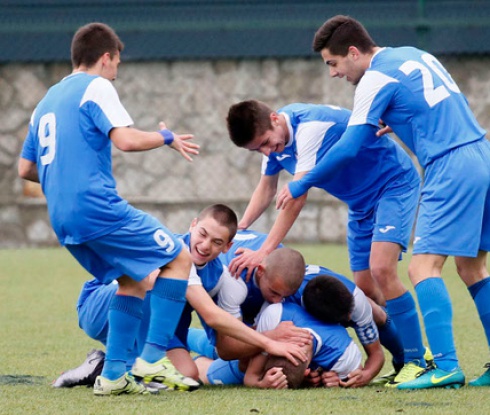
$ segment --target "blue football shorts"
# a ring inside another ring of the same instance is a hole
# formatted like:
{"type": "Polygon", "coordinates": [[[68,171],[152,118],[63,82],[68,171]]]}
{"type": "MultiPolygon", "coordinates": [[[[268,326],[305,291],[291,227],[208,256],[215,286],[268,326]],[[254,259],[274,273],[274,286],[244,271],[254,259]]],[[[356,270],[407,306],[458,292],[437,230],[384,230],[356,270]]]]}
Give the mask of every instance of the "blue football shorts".
{"type": "Polygon", "coordinates": [[[108,283],[124,275],[128,276],[137,281],[141,281],[154,270],[162,267],[174,260],[183,248],[182,242],[177,238],[155,218],[148,214],[139,210],[135,210],[135,214],[133,218],[128,224],[109,234],[81,244],[65,246],[69,251],[85,269],[102,283],[108,283]]]}
{"type": "Polygon", "coordinates": [[[423,187],[414,238],[413,254],[432,254],[453,256],[476,257],[479,250],[490,251],[490,142],[483,139],[452,150],[448,153],[432,162],[425,170],[425,183],[423,187]]]}
{"type": "Polygon", "coordinates": [[[207,377],[210,384],[215,385],[243,385],[245,373],[239,369],[239,360],[226,361],[221,359],[215,359],[211,364],[207,372],[207,377]]]}
{"type": "Polygon", "coordinates": [[[419,197],[419,187],[410,189],[406,187],[401,188],[395,187],[386,189],[369,215],[359,220],[354,213],[349,212],[349,219],[347,227],[347,243],[351,270],[355,272],[369,269],[369,261],[372,242],[392,242],[400,245],[404,253],[409,243],[415,219],[419,197]]]}
{"type": "Polygon", "coordinates": [[[78,307],[78,311],[79,327],[91,338],[100,342],[105,345],[107,340],[108,328],[108,316],[110,304],[118,288],[118,283],[111,283],[107,285],[101,285],[91,292],[85,300],[78,307]]]}

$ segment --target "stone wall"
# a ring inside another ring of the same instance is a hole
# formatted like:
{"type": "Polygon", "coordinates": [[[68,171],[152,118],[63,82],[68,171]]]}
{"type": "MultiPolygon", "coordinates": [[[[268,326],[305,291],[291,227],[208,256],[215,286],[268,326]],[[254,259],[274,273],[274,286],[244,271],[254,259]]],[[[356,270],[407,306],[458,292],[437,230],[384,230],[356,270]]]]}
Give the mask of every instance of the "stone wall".
{"type": "MultiPolygon", "coordinates": [[[[329,103],[351,108],[354,88],[344,80],[330,79],[320,59],[266,59],[262,60],[194,61],[176,62],[122,63],[116,84],[121,100],[134,120],[137,128],[155,130],[159,120],[164,120],[169,128],[180,133],[193,133],[201,146],[200,154],[191,164],[168,148],[139,153],[123,153],[115,149],[113,166],[120,194],[136,206],[153,213],[175,232],[185,232],[191,220],[202,207],[215,202],[227,203],[241,215],[260,176],[260,155],[234,147],[228,138],[224,120],[229,106],[241,100],[253,98],[263,100],[275,108],[293,102],[329,103]]],[[[44,246],[57,244],[47,219],[45,204],[38,185],[27,183],[17,177],[16,165],[31,113],[48,88],[70,72],[69,64],[0,65],[0,247],[44,246]]],[[[324,193],[311,191],[308,203],[287,238],[291,241],[344,241],[346,210],[344,205],[324,193]]],[[[441,59],[466,95],[483,128],[490,129],[490,76],[488,57],[441,59]]],[[[276,213],[272,206],[253,227],[266,232],[273,223],[276,213]]]]}

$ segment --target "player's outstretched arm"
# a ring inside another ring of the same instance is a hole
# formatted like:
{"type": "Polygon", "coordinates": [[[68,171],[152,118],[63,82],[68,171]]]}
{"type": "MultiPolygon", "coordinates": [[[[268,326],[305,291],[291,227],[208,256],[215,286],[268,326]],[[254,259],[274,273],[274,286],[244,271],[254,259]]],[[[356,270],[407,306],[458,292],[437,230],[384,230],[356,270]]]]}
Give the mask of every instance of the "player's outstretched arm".
{"type": "Polygon", "coordinates": [[[370,344],[362,345],[365,351],[367,356],[364,366],[348,374],[348,379],[340,382],[340,387],[353,388],[361,387],[368,385],[373,378],[380,372],[385,360],[383,351],[379,340],[370,344]]]}
{"type": "MultiPolygon", "coordinates": [[[[192,134],[183,134],[181,135],[171,132],[173,136],[173,140],[168,145],[173,149],[180,153],[187,161],[192,161],[191,155],[198,155],[199,145],[191,141],[194,137],[192,134]]],[[[164,122],[160,122],[159,125],[161,131],[169,131],[166,126],[164,122]]]]}
{"type": "MultiPolygon", "coordinates": [[[[189,134],[181,135],[176,134],[169,130],[164,128],[159,131],[151,132],[142,131],[131,127],[116,127],[111,130],[109,135],[111,140],[118,149],[126,152],[141,151],[145,151],[161,147],[167,145],[179,152],[187,160],[192,161],[191,155],[198,155],[199,145],[192,142],[193,135],[189,134]]],[[[160,126],[165,126],[165,123],[160,123],[160,126]]]]}
{"type": "Polygon", "coordinates": [[[377,139],[376,133],[378,127],[366,124],[350,126],[345,131],[340,140],[335,143],[318,164],[307,174],[299,180],[295,180],[288,183],[289,195],[283,188],[277,198],[276,205],[276,209],[284,209],[292,198],[297,198],[303,195],[312,187],[317,187],[327,180],[341,168],[355,158],[362,147],[377,139]]]}

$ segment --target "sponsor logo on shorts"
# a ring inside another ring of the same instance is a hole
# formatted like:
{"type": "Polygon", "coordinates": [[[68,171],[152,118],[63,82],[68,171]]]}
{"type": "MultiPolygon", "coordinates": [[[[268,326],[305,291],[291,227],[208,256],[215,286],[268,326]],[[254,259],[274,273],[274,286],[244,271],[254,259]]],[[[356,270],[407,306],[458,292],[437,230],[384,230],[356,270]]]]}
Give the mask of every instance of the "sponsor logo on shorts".
{"type": "Polygon", "coordinates": [[[413,244],[415,244],[421,240],[421,237],[418,236],[414,238],[413,244]]]}
{"type": "Polygon", "coordinates": [[[389,232],[391,230],[396,229],[396,227],[391,225],[389,225],[383,228],[380,228],[380,232],[384,234],[385,233],[389,232]]]}

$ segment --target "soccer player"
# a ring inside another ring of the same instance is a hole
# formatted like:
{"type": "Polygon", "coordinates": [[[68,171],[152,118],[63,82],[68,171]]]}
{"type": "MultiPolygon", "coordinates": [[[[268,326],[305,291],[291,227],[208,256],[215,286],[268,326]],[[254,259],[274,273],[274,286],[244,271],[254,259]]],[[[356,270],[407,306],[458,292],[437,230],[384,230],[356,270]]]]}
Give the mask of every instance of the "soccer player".
{"type": "MultiPolygon", "coordinates": [[[[357,286],[378,304],[387,307],[388,313],[397,327],[405,350],[404,359],[405,365],[398,377],[404,377],[416,370],[425,368],[424,354],[425,348],[420,338],[411,335],[412,331],[421,332],[415,303],[411,294],[399,279],[397,272],[398,260],[409,244],[419,196],[420,178],[412,161],[399,145],[385,134],[377,140],[373,130],[372,140],[354,159],[338,168],[332,176],[322,181],[316,181],[315,186],[332,194],[348,205],[347,241],[351,268],[357,286]]],[[[307,104],[290,104],[276,112],[263,103],[254,100],[241,102],[230,107],[227,119],[230,138],[238,146],[263,153],[262,176],[239,223],[239,229],[248,228],[264,211],[272,201],[276,192],[280,171],[285,170],[293,175],[293,184],[324,160],[345,131],[351,114],[349,110],[331,106],[307,104]]],[[[244,250],[228,265],[232,275],[246,268],[250,271],[262,257],[276,247],[283,239],[293,224],[306,202],[307,193],[290,201],[279,213],[265,241],[257,251],[244,250]]]]}
{"type": "Polygon", "coordinates": [[[110,305],[107,353],[102,373],[97,379],[94,388],[94,395],[125,394],[146,394],[150,391],[126,372],[127,351],[133,345],[140,326],[143,303],[147,290],[151,290],[151,320],[145,345],[132,370],[133,375],[158,381],[163,378],[180,388],[190,388],[196,383],[187,384],[187,379],[178,373],[166,357],[166,347],[173,335],[184,305],[191,260],[188,252],[169,230],[151,216],[134,208],[118,195],[111,169],[111,149],[113,144],[122,151],[144,151],[168,145],[190,161],[192,154],[198,154],[198,145],[190,141],[192,135],[178,135],[167,129],[162,122],[160,131],[146,132],[131,127],[133,121],[121,103],[111,81],[116,78],[123,44],[115,32],[106,24],[92,23],[80,28],[73,37],[71,48],[73,72],[51,88],[37,106],[32,116],[18,167],[19,174],[22,178],[40,183],[46,197],[50,220],[58,239],[88,272],[104,284],[118,280],[119,288],[110,305]],[[151,278],[146,278],[154,269],[159,269],[151,278]]]}
{"type": "MultiPolygon", "coordinates": [[[[282,189],[277,201],[277,206],[284,206],[293,197],[300,197],[309,187],[333,177],[341,166],[364,152],[377,136],[392,129],[417,157],[425,173],[415,232],[413,254],[409,268],[409,274],[417,295],[430,347],[434,355],[436,366],[426,371],[419,370],[416,377],[396,385],[397,389],[413,389],[439,387],[459,387],[466,382],[456,354],[452,328],[452,307],[449,295],[441,275],[447,256],[454,256],[458,272],[474,300],[490,347],[490,280],[486,266],[487,253],[490,247],[490,144],[472,112],[465,97],[447,71],[435,57],[424,51],[411,47],[390,48],[377,46],[361,23],[347,16],[335,16],[324,23],[316,33],[313,43],[314,50],[320,53],[330,72],[330,76],[342,78],[356,86],[353,112],[345,133],[324,159],[306,176],[282,189]],[[378,131],[378,122],[380,118],[388,127],[378,131]]],[[[470,382],[469,386],[490,386],[490,368],[482,376],[470,382]]],[[[409,332],[412,337],[422,337],[414,328],[409,332]]]]}
{"type": "MultiPolygon", "coordinates": [[[[212,300],[219,298],[219,292],[224,279],[229,275],[227,269],[218,258],[219,254],[225,253],[231,247],[237,226],[237,216],[227,205],[215,204],[203,209],[192,222],[188,233],[181,236],[190,252],[194,266],[189,279],[189,283],[186,295],[187,302],[176,330],[174,338],[168,343],[167,354],[170,360],[181,373],[197,380],[198,376],[197,368],[189,353],[187,342],[187,334],[191,321],[191,314],[194,309],[203,322],[216,330],[241,340],[269,353],[284,355],[294,360],[293,355],[300,358],[307,358],[299,351],[299,347],[290,347],[266,338],[248,327],[227,313],[225,305],[221,308],[212,300]]],[[[84,284],[77,306],[80,327],[92,338],[106,344],[108,329],[108,319],[109,304],[117,290],[117,284],[103,285],[95,279],[84,284]]],[[[84,363],[85,372],[81,368],[66,372],[55,381],[54,386],[61,387],[70,387],[90,382],[92,369],[88,363],[84,363]]],[[[150,317],[149,298],[147,297],[144,304],[141,328],[134,347],[129,355],[134,359],[138,355],[146,337],[150,317]]],[[[309,341],[310,335],[296,329],[298,336],[304,334],[305,341],[309,341]]],[[[166,386],[172,388],[171,384],[166,386]]]]}

